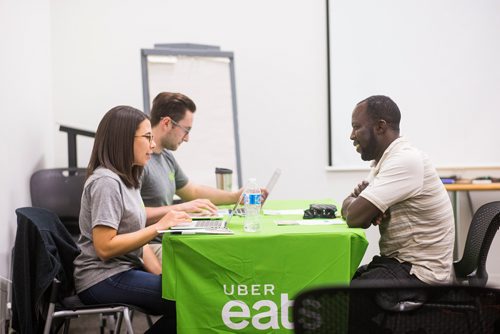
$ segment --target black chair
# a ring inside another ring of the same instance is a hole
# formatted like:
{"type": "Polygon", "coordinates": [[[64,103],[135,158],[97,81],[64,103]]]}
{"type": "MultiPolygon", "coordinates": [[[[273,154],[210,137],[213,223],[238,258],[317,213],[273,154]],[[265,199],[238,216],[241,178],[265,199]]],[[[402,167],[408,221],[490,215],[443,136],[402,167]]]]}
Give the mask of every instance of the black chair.
{"type": "MultiPolygon", "coordinates": [[[[457,283],[458,284],[480,287],[486,286],[488,275],[486,269],[486,263],[490,247],[500,225],[500,201],[495,201],[483,205],[474,213],[467,236],[462,258],[453,264],[457,283]]],[[[447,291],[444,293],[438,290],[436,294],[429,296],[428,300],[424,301],[407,300],[403,299],[391,304],[378,302],[378,305],[388,311],[392,311],[392,313],[386,313],[385,321],[392,318],[397,322],[402,318],[402,312],[412,311],[421,307],[442,309],[446,308],[450,310],[461,311],[465,310],[474,311],[477,316],[473,317],[471,312],[463,312],[469,329],[477,325],[481,333],[485,325],[482,320],[482,310],[480,301],[466,293],[459,291],[447,291]]]]}
{"type": "MultiPolygon", "coordinates": [[[[458,284],[463,284],[482,287],[486,285],[488,279],[488,275],[486,269],[486,264],[490,247],[500,226],[500,201],[495,201],[483,205],[477,210],[473,216],[468,232],[462,258],[453,264],[456,280],[458,284]]],[[[415,304],[402,302],[396,308],[402,311],[415,308],[415,304]]]]}
{"type": "Polygon", "coordinates": [[[485,286],[488,279],[488,275],[486,269],[486,262],[491,244],[500,226],[500,201],[495,201],[483,205],[475,212],[468,232],[463,254],[461,260],[454,263],[454,268],[456,277],[459,282],[467,283],[474,286],[485,286]]]}
{"type": "Polygon", "coordinates": [[[92,314],[115,315],[117,319],[114,333],[119,333],[122,321],[124,320],[127,332],[133,333],[130,313],[134,309],[146,314],[145,310],[125,304],[84,305],[74,292],[73,273],[73,261],[80,252],[73,240],[55,213],[42,208],[25,207],[17,209],[18,225],[14,249],[13,272],[13,328],[21,333],[29,333],[42,332],[47,333],[56,332],[64,325],[65,334],[68,330],[71,318],[92,314]],[[62,318],[64,322],[55,323],[62,318]]]}
{"type": "Polygon", "coordinates": [[[52,169],[44,169],[37,171],[31,176],[30,183],[30,189],[32,206],[44,208],[56,213],[67,229],[76,241],[80,233],[78,220],[79,216],[81,197],[83,190],[86,177],[86,169],[82,168],[54,168],[52,169]]]}
{"type": "Polygon", "coordinates": [[[384,291],[394,294],[402,294],[409,289],[423,290],[430,295],[460,295],[478,301],[482,311],[480,315],[467,304],[463,305],[455,304],[453,310],[446,305],[434,305],[432,309],[424,307],[405,313],[404,321],[393,322],[384,320],[383,313],[365,326],[358,326],[357,322],[363,315],[358,313],[359,305],[350,305],[369,296],[375,295],[380,291],[380,287],[328,287],[312,289],[301,293],[295,298],[293,309],[293,320],[295,333],[300,334],[325,333],[331,334],[398,333],[454,333],[475,333],[488,334],[499,333],[500,327],[500,290],[491,288],[468,286],[436,286],[413,288],[415,287],[384,287],[384,291]],[[469,326],[469,317],[474,319],[475,323],[469,326]],[[348,312],[352,312],[351,317],[348,312]]]}
{"type": "MultiPolygon", "coordinates": [[[[486,263],[490,247],[495,236],[500,226],[500,201],[495,201],[483,205],[476,211],[473,217],[469,228],[462,258],[453,264],[457,283],[466,285],[483,287],[487,284],[488,276],[486,269],[486,263]]],[[[399,312],[410,311],[421,306],[424,301],[406,300],[402,300],[392,305],[385,304],[380,306],[387,310],[399,312]]],[[[448,296],[440,295],[435,301],[439,304],[446,303],[446,298],[450,299],[449,304],[459,303],[464,302],[459,295],[452,294],[448,296]]],[[[433,299],[426,302],[427,306],[432,306],[433,299]]]]}
{"type": "MultiPolygon", "coordinates": [[[[500,201],[494,201],[481,206],[474,214],[469,228],[462,258],[454,264],[455,277],[458,284],[474,287],[485,287],[488,279],[488,275],[486,269],[486,264],[490,247],[495,236],[500,226],[500,201]]],[[[459,290],[441,292],[429,297],[429,300],[423,303],[424,308],[446,309],[458,311],[464,311],[469,331],[470,333],[475,326],[480,329],[479,333],[483,333],[486,329],[486,325],[483,320],[483,310],[481,302],[477,296],[472,296],[459,290]],[[475,313],[476,317],[472,317],[475,313]]]]}

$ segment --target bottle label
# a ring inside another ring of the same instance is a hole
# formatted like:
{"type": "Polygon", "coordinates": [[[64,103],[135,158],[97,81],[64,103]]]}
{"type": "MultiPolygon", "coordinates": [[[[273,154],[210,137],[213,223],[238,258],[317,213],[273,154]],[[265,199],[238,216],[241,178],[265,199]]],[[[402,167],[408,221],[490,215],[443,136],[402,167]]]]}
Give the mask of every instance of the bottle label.
{"type": "Polygon", "coordinates": [[[247,204],[254,205],[260,205],[261,203],[261,194],[257,193],[253,193],[251,194],[246,194],[246,198],[247,204]]]}

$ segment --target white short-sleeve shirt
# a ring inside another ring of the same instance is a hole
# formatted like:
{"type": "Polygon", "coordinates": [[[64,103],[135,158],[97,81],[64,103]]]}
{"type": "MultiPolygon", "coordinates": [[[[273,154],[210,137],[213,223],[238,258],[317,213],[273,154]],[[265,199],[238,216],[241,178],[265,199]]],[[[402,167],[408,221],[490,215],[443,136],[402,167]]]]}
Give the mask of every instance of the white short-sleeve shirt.
{"type": "Polygon", "coordinates": [[[415,275],[422,281],[429,284],[449,283],[452,279],[452,272],[454,237],[454,218],[450,199],[435,169],[426,155],[412,146],[408,141],[402,138],[397,138],[386,150],[378,163],[371,170],[367,180],[370,185],[359,195],[369,201],[387,215],[379,227],[381,237],[379,243],[381,255],[394,258],[401,262],[408,262],[412,264],[411,274],[415,275]]]}

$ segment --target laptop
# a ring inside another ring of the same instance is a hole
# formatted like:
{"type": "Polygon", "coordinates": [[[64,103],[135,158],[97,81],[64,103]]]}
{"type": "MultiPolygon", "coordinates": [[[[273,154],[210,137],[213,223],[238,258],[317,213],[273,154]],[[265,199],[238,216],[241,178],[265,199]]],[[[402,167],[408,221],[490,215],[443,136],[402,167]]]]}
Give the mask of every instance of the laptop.
{"type": "Polygon", "coordinates": [[[219,219],[214,219],[213,217],[209,217],[213,219],[194,219],[190,222],[187,222],[176,225],[167,230],[158,230],[159,233],[186,234],[234,234],[234,232],[227,227],[233,216],[236,208],[241,199],[241,197],[230,212],[227,220],[219,219]]]}
{"type": "MultiPolygon", "coordinates": [[[[226,227],[228,225],[234,215],[245,216],[245,208],[238,208],[243,196],[243,192],[240,197],[229,212],[228,220],[223,220],[220,214],[212,216],[197,216],[196,214],[192,215],[192,221],[179,224],[167,230],[159,230],[158,233],[199,234],[231,234],[235,233],[226,227]]],[[[266,187],[268,191],[268,198],[270,194],[281,174],[281,169],[276,169],[270,179],[266,187]]],[[[264,205],[263,201],[262,205],[264,205]]]]}
{"type": "MultiPolygon", "coordinates": [[[[281,170],[279,168],[274,171],[274,172],[265,188],[268,190],[268,195],[266,199],[261,203],[261,211],[263,207],[265,203],[265,202],[270,195],[273,189],[281,174],[281,170]]],[[[235,208],[235,214],[239,216],[245,216],[246,212],[244,207],[240,207],[242,208],[235,208]]],[[[240,199],[237,203],[237,205],[240,201],[240,199]]]]}

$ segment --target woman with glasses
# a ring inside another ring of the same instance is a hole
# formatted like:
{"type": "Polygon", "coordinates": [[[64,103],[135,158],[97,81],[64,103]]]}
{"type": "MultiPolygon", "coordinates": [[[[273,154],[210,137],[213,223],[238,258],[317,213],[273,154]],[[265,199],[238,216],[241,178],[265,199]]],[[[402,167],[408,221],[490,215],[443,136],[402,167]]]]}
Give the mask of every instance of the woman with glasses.
{"type": "Polygon", "coordinates": [[[144,167],[150,158],[155,145],[148,116],[136,109],[126,106],[118,106],[107,112],[99,124],[87,172],[87,177],[82,197],[79,223],[81,231],[81,236],[78,242],[81,252],[74,262],[75,268],[75,286],[80,299],[86,304],[122,303],[138,306],[153,314],[164,315],[149,329],[148,333],[167,333],[175,332],[175,303],[161,298],[161,266],[149,247],[148,242],[159,235],[158,230],[163,230],[191,219],[185,212],[171,211],[154,224],[146,226],[146,213],[140,194],[140,178],[144,167]]]}

